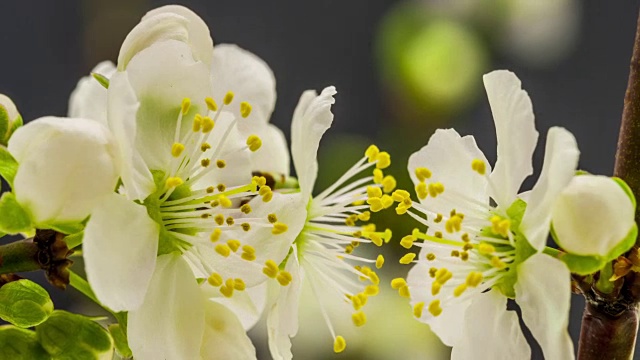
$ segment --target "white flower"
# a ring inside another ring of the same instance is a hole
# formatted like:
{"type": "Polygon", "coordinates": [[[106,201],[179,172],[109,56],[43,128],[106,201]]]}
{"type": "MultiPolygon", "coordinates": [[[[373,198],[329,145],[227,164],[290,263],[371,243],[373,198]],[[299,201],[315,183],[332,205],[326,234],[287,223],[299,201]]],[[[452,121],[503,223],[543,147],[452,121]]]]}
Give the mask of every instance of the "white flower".
{"type": "Polygon", "coordinates": [[[102,197],[113,192],[117,182],[119,162],[116,143],[107,128],[93,121],[85,119],[45,117],[30,122],[16,131],[9,141],[8,150],[19,164],[13,188],[17,201],[30,213],[34,226],[38,228],[58,228],[67,224],[80,222],[87,218],[94,207],[100,203],[102,197]]]}
{"type": "Polygon", "coordinates": [[[307,91],[303,93],[293,115],[291,152],[300,187],[299,192],[284,192],[280,196],[290,200],[286,205],[289,212],[295,212],[287,219],[276,219],[291,232],[290,242],[278,241],[289,253],[283,262],[269,258],[264,264],[264,274],[276,280],[279,285],[275,302],[269,311],[267,322],[270,352],[275,359],[292,359],[290,338],[297,334],[300,291],[304,282],[310,286],[317,299],[330,333],[334,340],[334,350],[341,353],[346,347],[345,339],[334,331],[331,319],[336,314],[328,314],[334,303],[344,313],[336,315],[351,317],[357,327],[366,323],[366,316],[362,310],[369,296],[377,295],[379,278],[371,268],[362,264],[376,264],[379,269],[384,260],[380,255],[376,261],[355,255],[354,251],[360,244],[373,242],[380,246],[391,238],[391,231],[376,231],[373,224],[362,226],[355,223],[369,220],[370,210],[379,211],[392,205],[393,201],[388,193],[394,190],[395,180],[390,176],[384,177],[382,170],[391,164],[389,154],[371,146],[364,157],[360,160],[331,186],[317,196],[312,197],[318,166],[316,158],[320,140],[333,121],[331,109],[336,91],[334,87],[327,87],[319,95],[314,91],[307,91]],[[354,180],[356,176],[374,167],[373,175],[354,180]]]}
{"type": "MultiPolygon", "coordinates": [[[[101,84],[91,75],[80,78],[75,90],[72,93],[69,100],[69,109],[68,113],[69,117],[85,118],[95,120],[107,126],[107,89],[101,84]]],[[[94,67],[91,74],[98,74],[108,79],[115,73],[116,69],[114,64],[110,61],[103,61],[94,67]]]]}
{"type": "MultiPolygon", "coordinates": [[[[253,155],[273,145],[250,131],[255,123],[257,129],[270,129],[266,119],[252,117],[252,104],[243,100],[244,92],[260,106],[275,100],[274,88],[263,84],[272,82],[270,71],[249,73],[252,67],[260,66],[244,52],[226,52],[229,57],[235,56],[237,76],[242,68],[237,62],[244,61],[247,77],[234,94],[223,80],[217,82],[211,71],[219,59],[225,59],[225,50],[214,50],[208,29],[202,20],[188,9],[178,6],[167,6],[149,12],[126,38],[121,48],[116,71],[110,78],[106,97],[98,90],[93,97],[82,83],[74,95],[71,108],[86,113],[91,112],[84,106],[106,106],[106,121],[118,142],[123,164],[119,194],[108,195],[93,213],[85,230],[83,249],[88,279],[98,299],[114,311],[129,311],[127,338],[137,359],[175,358],[196,359],[200,350],[208,358],[223,357],[239,346],[246,350],[237,350],[236,358],[255,357],[253,347],[245,348],[248,341],[243,329],[224,314],[211,315],[209,309],[219,307],[194,295],[198,290],[197,278],[210,278],[206,288],[215,285],[217,294],[229,297],[266,280],[260,264],[255,263],[257,250],[252,243],[268,244],[265,238],[288,239],[289,233],[269,221],[271,212],[262,214],[243,202],[255,197],[267,207],[277,204],[281,198],[265,185],[266,178],[251,175],[253,155]],[[212,346],[217,341],[202,337],[222,330],[216,327],[219,320],[229,324],[225,349],[212,346]],[[224,88],[222,98],[214,98],[218,88],[224,88]],[[250,81],[256,81],[257,87],[250,88],[250,81]],[[235,220],[247,214],[241,221],[235,220]]],[[[279,261],[285,258],[288,249],[269,249],[264,253],[279,261]]],[[[276,213],[278,217],[287,220],[287,214],[276,213]]]]}
{"type": "MultiPolygon", "coordinates": [[[[547,359],[573,359],[573,347],[567,331],[570,296],[570,274],[568,268],[560,261],[542,253],[549,232],[552,204],[574,176],[579,154],[574,136],[562,128],[551,128],[548,133],[544,164],[540,178],[530,193],[517,195],[523,180],[532,173],[531,159],[537,139],[531,102],[516,75],[506,71],[496,71],[484,76],[484,81],[495,122],[498,144],[496,165],[492,173],[486,159],[471,136],[461,137],[453,130],[437,130],[425,147],[410,157],[408,166],[420,203],[399,204],[398,212],[406,212],[428,227],[425,233],[415,230],[400,242],[409,249],[413,244],[422,248],[407,279],[395,279],[391,284],[405,296],[410,296],[415,316],[429,325],[445,344],[453,346],[452,359],[529,358],[530,349],[520,329],[516,313],[506,309],[507,299],[515,299],[522,311],[523,320],[540,345],[547,359]],[[526,196],[527,202],[519,200],[518,196],[526,196]]],[[[410,263],[417,254],[406,254],[400,262],[410,263]]]]}
{"type": "Polygon", "coordinates": [[[4,94],[0,94],[0,145],[6,146],[9,139],[16,130],[23,124],[23,120],[16,107],[12,100],[4,94]]]}
{"type": "MultiPolygon", "coordinates": [[[[635,215],[635,204],[619,183],[612,178],[604,176],[586,175],[581,175],[574,177],[555,202],[552,211],[554,237],[559,246],[565,251],[571,254],[605,256],[612,255],[616,257],[621,254],[612,254],[624,241],[636,226],[634,219],[635,215]]],[[[618,249],[622,252],[629,249],[618,249]]]]}

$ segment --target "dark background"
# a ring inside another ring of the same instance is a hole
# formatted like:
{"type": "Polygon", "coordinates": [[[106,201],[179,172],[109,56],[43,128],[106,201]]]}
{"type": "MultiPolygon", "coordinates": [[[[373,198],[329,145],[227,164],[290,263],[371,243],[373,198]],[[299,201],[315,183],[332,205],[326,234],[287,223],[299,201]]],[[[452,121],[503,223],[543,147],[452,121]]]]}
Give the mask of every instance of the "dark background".
{"type": "MultiPolygon", "coordinates": [[[[209,24],[215,43],[235,43],[257,54],[270,64],[277,78],[278,102],[271,121],[288,132],[291,115],[301,91],[335,84],[339,92],[334,110],[336,120],[325,140],[329,145],[344,134],[358,135],[392,145],[404,135],[395,128],[405,128],[398,119],[399,107],[381,77],[375,41],[383,15],[399,2],[378,0],[254,1],[176,1],[194,10],[209,24]]],[[[3,1],[0,5],[0,92],[12,97],[26,122],[44,115],[66,116],[68,97],[80,77],[87,74],[102,59],[116,59],[119,46],[127,33],[149,9],[168,3],[161,1],[71,1],[30,0],[26,1],[3,1]]],[[[578,35],[573,49],[565,58],[551,66],[531,68],[493,51],[486,70],[506,68],[517,73],[532,98],[542,142],[549,126],[564,126],[576,135],[581,152],[580,168],[596,173],[611,175],[638,9],[637,1],[591,1],[579,2],[581,14],[578,35]]],[[[495,136],[488,105],[483,94],[469,110],[448,117],[442,126],[454,126],[462,134],[472,134],[491,162],[495,161],[495,136]]],[[[418,131],[401,139],[403,148],[395,158],[399,170],[404,169],[404,155],[416,150],[425,144],[432,131],[429,126],[417,126],[418,131]]],[[[577,336],[582,306],[579,296],[574,296],[571,327],[572,336],[577,336]]],[[[328,145],[321,153],[320,169],[333,163],[328,145]]],[[[536,172],[540,170],[543,146],[539,146],[535,160],[536,172]]],[[[428,123],[431,119],[423,113],[413,121],[428,123]]],[[[54,291],[57,304],[64,304],[66,300],[54,291]]],[[[481,84],[476,84],[478,93],[482,93],[481,84]]],[[[534,183],[530,178],[526,186],[534,183]]]]}

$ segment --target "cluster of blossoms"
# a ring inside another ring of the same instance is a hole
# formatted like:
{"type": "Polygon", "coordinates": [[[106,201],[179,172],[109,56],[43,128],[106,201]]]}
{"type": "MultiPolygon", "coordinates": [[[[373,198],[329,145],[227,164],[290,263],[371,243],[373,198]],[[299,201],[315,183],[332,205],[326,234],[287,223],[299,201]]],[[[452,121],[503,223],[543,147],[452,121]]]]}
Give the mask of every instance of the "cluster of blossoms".
{"type": "Polygon", "coordinates": [[[527,358],[530,351],[514,311],[507,311],[507,299],[514,299],[521,308],[523,319],[549,359],[573,358],[573,348],[567,332],[571,272],[593,273],[628,249],[635,238],[635,203],[624,182],[601,176],[576,173],[579,153],[574,137],[565,129],[551,128],[547,137],[544,168],[532,191],[519,193],[523,180],[534,172],[530,162],[538,139],[531,103],[519,80],[510,72],[498,71],[485,75],[485,84],[495,121],[498,141],[498,159],[493,170],[471,136],[463,137],[453,130],[437,130],[425,147],[411,156],[408,165],[418,201],[407,191],[396,188],[396,178],[383,172],[391,163],[390,155],[374,145],[334,183],[316,196],[317,156],[320,140],[333,123],[334,87],[303,93],[292,116],[290,152],[282,132],[268,122],[276,102],[274,74],[260,58],[234,45],[213,45],[207,25],[195,14],[182,6],[165,6],[149,12],[124,40],[116,65],[104,61],[79,83],[69,102],[69,118],[44,117],[24,125],[11,100],[0,96],[0,111],[10,125],[3,129],[0,173],[13,188],[0,199],[0,210],[12,209],[15,220],[2,222],[1,232],[26,234],[36,229],[51,229],[73,237],[82,250],[87,280],[95,300],[115,315],[125,336],[117,349],[128,349],[136,359],[252,359],[257,355],[246,333],[266,313],[270,353],[276,359],[292,359],[291,340],[297,333],[301,291],[305,285],[313,292],[337,353],[346,349],[346,340],[334,326],[334,317],[350,317],[357,328],[366,324],[365,305],[380,292],[378,271],[386,261],[382,254],[369,258],[357,249],[362,245],[379,247],[391,240],[391,230],[377,228],[371,214],[394,207],[398,215],[407,214],[424,226],[401,238],[400,246],[422,250],[402,256],[400,264],[414,264],[407,278],[395,278],[390,285],[411,300],[414,316],[429,325],[458,359],[476,358],[478,348],[486,349],[483,358],[527,358]],[[550,231],[564,252],[545,247],[550,231]],[[586,263],[595,264],[590,269],[575,270],[586,263]],[[288,173],[292,159],[296,179],[288,173]]]}

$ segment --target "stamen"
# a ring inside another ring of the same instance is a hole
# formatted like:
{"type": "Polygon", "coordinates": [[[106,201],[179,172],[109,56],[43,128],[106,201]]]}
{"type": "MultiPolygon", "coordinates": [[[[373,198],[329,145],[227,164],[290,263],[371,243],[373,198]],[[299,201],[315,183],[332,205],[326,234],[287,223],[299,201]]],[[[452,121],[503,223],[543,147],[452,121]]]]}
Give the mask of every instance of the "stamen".
{"type": "Polygon", "coordinates": [[[346,347],[346,343],[345,339],[341,336],[337,336],[334,341],[334,352],[336,353],[340,353],[344,351],[346,347]]]}
{"type": "Polygon", "coordinates": [[[224,105],[228,105],[232,102],[234,98],[234,94],[232,91],[228,91],[225,95],[223,99],[223,101],[224,105]]]}
{"type": "Polygon", "coordinates": [[[252,110],[252,106],[247,102],[241,102],[240,107],[240,111],[241,115],[243,118],[247,118],[250,114],[252,110]]]}
{"type": "Polygon", "coordinates": [[[185,149],[185,146],[182,144],[177,142],[173,144],[171,149],[171,153],[173,157],[178,158],[182,153],[185,149]]]}
{"type": "Polygon", "coordinates": [[[246,145],[249,146],[250,151],[254,152],[258,150],[262,146],[262,142],[260,138],[256,135],[251,135],[247,138],[246,145]]]}
{"type": "Polygon", "coordinates": [[[427,168],[423,167],[419,167],[415,169],[415,174],[418,179],[420,182],[424,182],[425,180],[430,178],[432,175],[431,171],[427,168]]]}

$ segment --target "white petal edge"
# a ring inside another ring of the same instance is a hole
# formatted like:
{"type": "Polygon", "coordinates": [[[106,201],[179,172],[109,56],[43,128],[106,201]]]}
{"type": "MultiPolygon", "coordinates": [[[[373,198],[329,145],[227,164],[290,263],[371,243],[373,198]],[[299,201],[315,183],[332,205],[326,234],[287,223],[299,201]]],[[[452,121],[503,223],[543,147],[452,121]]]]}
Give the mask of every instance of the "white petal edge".
{"type": "MultiPolygon", "coordinates": [[[[0,94],[0,107],[4,108],[9,118],[9,121],[12,121],[16,119],[19,115],[19,113],[15,105],[11,99],[7,96],[3,94],[0,94]]],[[[3,135],[5,134],[0,134],[3,135]]]]}
{"type": "MultiPolygon", "coordinates": [[[[107,91],[91,74],[80,79],[76,87],[70,96],[68,113],[70,117],[81,118],[85,118],[98,121],[107,127],[107,91]]],[[[90,73],[96,73],[106,77],[108,80],[115,73],[116,69],[114,64],[110,61],[103,61],[95,66],[90,73]]]]}
{"type": "Polygon", "coordinates": [[[573,344],[568,332],[568,327],[571,291],[570,271],[564,263],[545,254],[537,254],[524,261],[517,269],[518,278],[515,287],[516,300],[522,311],[522,318],[534,337],[540,345],[545,359],[565,359],[569,360],[574,358],[573,344]]]}
{"type": "Polygon", "coordinates": [[[225,306],[233,312],[237,316],[243,327],[247,331],[254,327],[261,317],[267,305],[267,283],[266,281],[256,286],[246,288],[245,291],[237,292],[230,298],[224,297],[217,288],[213,289],[209,292],[214,295],[209,299],[225,306]]]}
{"type": "Polygon", "coordinates": [[[553,127],[548,130],[543,168],[537,182],[528,195],[527,207],[520,226],[521,230],[529,242],[536,250],[541,251],[545,246],[549,231],[553,205],[560,194],[573,178],[578,164],[579,154],[576,139],[568,130],[558,127],[553,127]]]}
{"type": "Polygon", "coordinates": [[[330,127],[333,121],[333,114],[330,107],[336,102],[333,96],[337,93],[335,87],[331,86],[324,89],[317,97],[315,91],[309,90],[303,93],[297,106],[294,112],[291,128],[292,139],[291,152],[295,169],[303,196],[307,197],[312,194],[318,170],[317,155],[320,141],[323,135],[330,127]]]}
{"type": "Polygon", "coordinates": [[[492,112],[496,129],[497,141],[497,160],[491,177],[495,190],[493,197],[499,207],[508,208],[515,199],[524,179],[533,173],[532,158],[538,139],[538,133],[535,128],[533,108],[531,101],[526,91],[521,88],[521,82],[514,73],[504,70],[498,70],[484,75],[483,80],[492,112]]]}
{"type": "Polygon", "coordinates": [[[206,301],[205,306],[205,323],[204,336],[200,354],[202,359],[228,359],[241,360],[256,359],[256,351],[250,339],[247,335],[239,319],[235,316],[233,312],[223,305],[212,301],[206,301]]]}
{"type": "Polygon", "coordinates": [[[205,329],[205,301],[195,278],[187,263],[176,253],[158,256],[156,267],[147,294],[141,307],[134,311],[129,312],[127,333],[129,344],[135,358],[139,360],[174,359],[198,359],[205,329]]]}
{"type": "MultiPolygon", "coordinates": [[[[529,359],[531,355],[531,350],[521,330],[516,312],[507,310],[507,298],[496,290],[492,290],[488,292],[480,294],[474,298],[472,303],[467,310],[462,335],[461,341],[453,346],[451,360],[465,360],[472,359],[483,360],[500,359],[504,360],[515,359],[529,359]]],[[[560,358],[548,358],[552,359],[562,359],[560,358]]]]}
{"type": "Polygon", "coordinates": [[[110,194],[105,197],[94,211],[84,231],[83,252],[87,277],[97,298],[105,305],[115,311],[127,311],[139,308],[144,299],[156,265],[159,231],[159,226],[148,215],[145,207],[128,200],[123,196],[116,194],[110,194]]]}

